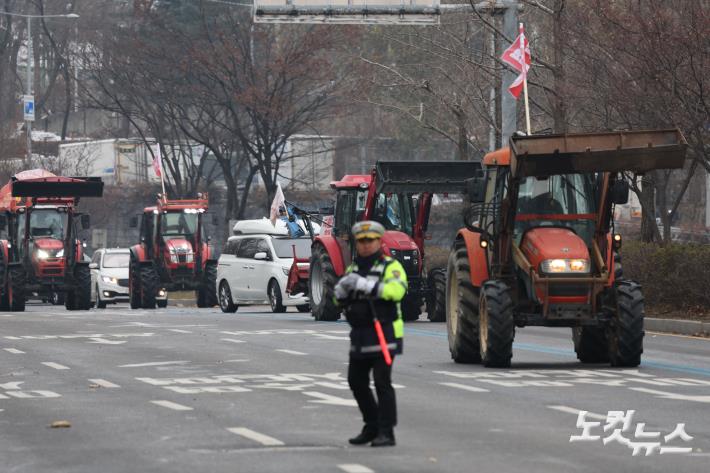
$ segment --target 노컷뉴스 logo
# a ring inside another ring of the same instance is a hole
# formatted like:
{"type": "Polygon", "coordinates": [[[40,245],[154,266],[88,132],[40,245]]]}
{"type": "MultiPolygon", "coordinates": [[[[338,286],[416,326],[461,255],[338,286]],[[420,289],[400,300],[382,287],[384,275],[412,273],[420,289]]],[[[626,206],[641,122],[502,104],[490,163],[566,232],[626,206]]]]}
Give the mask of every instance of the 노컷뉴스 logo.
{"type": "Polygon", "coordinates": [[[632,449],[632,456],[636,456],[645,450],[645,456],[649,456],[656,452],[660,454],[675,454],[688,453],[692,452],[692,447],[678,447],[679,441],[688,442],[694,438],[686,433],[684,423],[678,423],[671,432],[662,437],[661,432],[646,431],[646,424],[641,422],[636,423],[632,431],[632,420],[635,410],[626,411],[611,411],[607,413],[605,424],[602,430],[604,438],[592,430],[601,428],[601,422],[586,421],[588,411],[579,411],[576,427],[582,429],[581,435],[570,435],[570,442],[591,442],[601,440],[604,446],[613,441],[632,449]],[[633,441],[629,437],[633,432],[633,441]]]}

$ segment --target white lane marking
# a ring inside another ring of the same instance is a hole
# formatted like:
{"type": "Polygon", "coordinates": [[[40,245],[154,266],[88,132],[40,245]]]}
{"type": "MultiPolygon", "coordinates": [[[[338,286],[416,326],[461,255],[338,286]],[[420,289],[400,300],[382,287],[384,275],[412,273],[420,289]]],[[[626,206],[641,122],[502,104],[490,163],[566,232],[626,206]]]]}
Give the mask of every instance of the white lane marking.
{"type": "Polygon", "coordinates": [[[646,388],[628,388],[635,391],[648,393],[657,395],[659,398],[677,400],[683,400],[699,402],[710,403],[710,395],[686,395],[673,393],[662,391],[654,390],[646,388]]]}
{"type": "MultiPolygon", "coordinates": [[[[547,408],[563,412],[578,415],[581,410],[567,406],[559,405],[548,405],[547,408]]],[[[588,412],[586,417],[594,419],[603,420],[607,419],[606,415],[599,414],[591,412],[588,412]]]]}
{"type": "Polygon", "coordinates": [[[15,354],[25,354],[25,352],[18,349],[12,348],[4,348],[4,350],[10,353],[15,354]]]}
{"type": "Polygon", "coordinates": [[[357,405],[356,401],[351,399],[347,399],[323,393],[310,391],[308,392],[303,392],[303,394],[312,397],[319,399],[317,400],[312,400],[308,402],[325,404],[332,405],[347,406],[356,407],[357,405]]]}
{"type": "Polygon", "coordinates": [[[297,351],[293,350],[285,349],[277,349],[274,351],[277,351],[288,354],[297,355],[307,355],[307,353],[297,351]]]}
{"type": "Polygon", "coordinates": [[[23,339],[21,337],[13,336],[6,336],[3,338],[10,340],[19,340],[23,339]]]}
{"type": "Polygon", "coordinates": [[[66,366],[53,362],[42,362],[43,365],[59,370],[69,370],[70,368],[66,366]]]}
{"type": "Polygon", "coordinates": [[[228,338],[223,338],[220,340],[233,343],[246,343],[245,341],[241,340],[234,339],[228,338]]]}
{"type": "Polygon", "coordinates": [[[335,340],[349,340],[349,337],[331,335],[323,334],[314,334],[314,336],[322,339],[335,340]]]}
{"type": "Polygon", "coordinates": [[[177,333],[188,334],[192,333],[191,331],[179,329],[167,329],[170,331],[177,333]]]}
{"type": "Polygon", "coordinates": [[[440,385],[452,387],[472,392],[490,392],[489,390],[482,388],[457,383],[439,382],[440,385]]]}
{"type": "Polygon", "coordinates": [[[233,428],[227,428],[227,430],[237,435],[239,435],[249,439],[266,446],[281,446],[285,445],[284,442],[269,436],[265,435],[244,427],[235,427],[233,428]]]}
{"type": "Polygon", "coordinates": [[[120,388],[120,386],[116,384],[106,380],[102,379],[89,379],[88,381],[97,385],[104,388],[120,388]]]}
{"type": "Polygon", "coordinates": [[[0,316],[5,317],[13,317],[16,315],[14,314],[0,314],[0,316]]]}
{"type": "Polygon", "coordinates": [[[224,360],[224,362],[248,362],[251,360],[249,359],[232,359],[228,360],[224,360]]]}
{"type": "Polygon", "coordinates": [[[185,364],[190,362],[188,361],[167,361],[163,362],[156,362],[140,363],[134,364],[118,365],[122,368],[131,367],[142,367],[161,366],[179,364],[185,364]]]}
{"type": "Polygon", "coordinates": [[[376,473],[372,469],[360,464],[341,464],[336,467],[347,473],[376,473]]]}
{"type": "Polygon", "coordinates": [[[167,408],[179,411],[189,411],[194,409],[191,407],[176,403],[166,400],[152,400],[151,403],[167,408]]]}

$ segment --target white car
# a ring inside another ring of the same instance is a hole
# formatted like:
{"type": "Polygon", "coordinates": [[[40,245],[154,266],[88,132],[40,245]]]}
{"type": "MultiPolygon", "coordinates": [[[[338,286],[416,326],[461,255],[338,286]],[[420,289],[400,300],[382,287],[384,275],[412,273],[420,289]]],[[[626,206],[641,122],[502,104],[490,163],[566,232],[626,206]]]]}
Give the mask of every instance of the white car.
{"type": "MultiPolygon", "coordinates": [[[[122,248],[114,249],[100,249],[95,252],[89,266],[91,270],[91,299],[97,308],[105,308],[108,303],[129,302],[129,266],[130,254],[128,249],[122,248]]],[[[161,289],[156,298],[158,307],[166,307],[168,302],[167,291],[161,289]]]]}
{"type": "Polygon", "coordinates": [[[311,242],[308,237],[296,238],[280,235],[258,234],[242,234],[229,238],[218,261],[217,278],[217,293],[222,312],[235,312],[240,305],[270,304],[272,312],[285,312],[287,307],[295,306],[299,312],[308,312],[310,309],[308,297],[302,293],[290,295],[286,293],[289,272],[293,262],[293,247],[296,247],[297,258],[311,258],[311,242]]]}

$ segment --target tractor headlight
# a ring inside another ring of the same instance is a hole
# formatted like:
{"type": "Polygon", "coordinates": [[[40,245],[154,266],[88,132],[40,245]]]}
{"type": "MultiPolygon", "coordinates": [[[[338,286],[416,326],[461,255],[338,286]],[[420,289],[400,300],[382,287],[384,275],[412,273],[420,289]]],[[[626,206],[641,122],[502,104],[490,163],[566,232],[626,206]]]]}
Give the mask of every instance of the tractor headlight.
{"type": "Polygon", "coordinates": [[[118,284],[118,279],[113,277],[103,276],[102,275],[102,280],[106,283],[114,284],[114,285],[118,284]]]}
{"type": "Polygon", "coordinates": [[[45,259],[49,258],[49,253],[45,250],[39,249],[36,251],[36,255],[38,259],[45,259]]]}
{"type": "Polygon", "coordinates": [[[541,272],[549,274],[558,274],[571,273],[575,274],[586,273],[589,271],[589,261],[585,259],[552,259],[548,260],[544,260],[541,264],[541,272]]]}
{"type": "Polygon", "coordinates": [[[56,257],[59,258],[65,257],[64,256],[64,249],[62,248],[56,253],[56,257]]]}

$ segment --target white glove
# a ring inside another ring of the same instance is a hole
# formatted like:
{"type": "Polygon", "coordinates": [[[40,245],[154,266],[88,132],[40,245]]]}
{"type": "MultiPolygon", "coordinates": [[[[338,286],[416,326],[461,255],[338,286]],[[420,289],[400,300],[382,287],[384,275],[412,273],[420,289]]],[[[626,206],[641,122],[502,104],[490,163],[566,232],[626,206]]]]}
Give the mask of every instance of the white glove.
{"type": "Polygon", "coordinates": [[[358,293],[362,293],[364,295],[371,295],[378,281],[368,279],[359,275],[359,279],[356,282],[355,289],[358,293]]]}
{"type": "Polygon", "coordinates": [[[355,273],[350,273],[342,277],[339,281],[335,287],[335,295],[336,299],[340,300],[344,300],[348,298],[349,294],[355,290],[357,281],[361,277],[355,273]]]}

